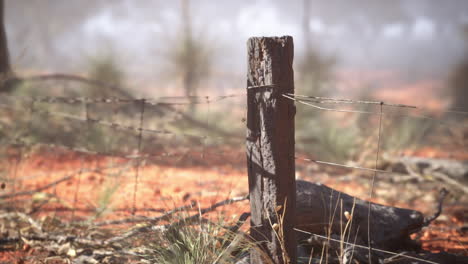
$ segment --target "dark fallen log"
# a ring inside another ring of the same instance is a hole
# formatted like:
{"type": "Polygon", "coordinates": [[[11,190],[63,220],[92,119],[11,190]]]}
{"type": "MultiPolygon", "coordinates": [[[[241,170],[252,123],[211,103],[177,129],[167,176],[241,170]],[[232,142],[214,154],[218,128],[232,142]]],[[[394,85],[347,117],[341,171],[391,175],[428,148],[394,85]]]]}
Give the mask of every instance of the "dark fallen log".
{"type": "MultiPolygon", "coordinates": [[[[411,234],[428,225],[440,215],[442,208],[442,202],[448,192],[442,189],[436,212],[432,215],[426,217],[421,213],[414,210],[394,207],[371,203],[371,213],[369,219],[369,202],[356,198],[323,185],[300,180],[296,180],[296,186],[297,195],[296,200],[296,229],[299,240],[298,255],[303,263],[314,263],[347,264],[351,263],[370,264],[384,263],[403,264],[425,264],[466,263],[467,257],[444,253],[434,253],[423,251],[418,243],[410,238],[411,234]],[[326,261],[322,260],[321,250],[325,248],[326,261]],[[370,232],[371,246],[369,250],[368,235],[368,227],[370,232]],[[310,256],[311,251],[318,252],[318,256],[310,256]]],[[[237,264],[249,263],[248,257],[240,259],[237,264]]]]}
{"type": "MultiPolygon", "coordinates": [[[[320,252],[324,247],[329,255],[328,263],[367,263],[420,264],[432,263],[445,264],[455,264],[468,263],[468,257],[455,255],[443,252],[439,253],[434,253],[423,251],[418,243],[410,238],[411,234],[417,232],[428,225],[438,217],[442,210],[442,203],[447,193],[445,189],[441,190],[436,212],[432,215],[424,217],[422,213],[414,210],[394,207],[371,203],[371,213],[369,219],[369,202],[362,200],[332,189],[324,185],[298,180],[296,184],[297,196],[297,206],[296,210],[297,216],[296,229],[298,233],[298,238],[302,240],[300,244],[314,248],[315,252],[320,252]],[[368,228],[370,232],[370,250],[368,240],[368,228]]],[[[322,263],[320,259],[312,259],[312,263],[322,263]]],[[[310,248],[305,251],[310,253],[310,248]]]]}
{"type": "MultiPolygon", "coordinates": [[[[319,235],[345,237],[348,242],[356,241],[358,245],[368,246],[368,235],[370,230],[370,244],[372,248],[377,248],[383,250],[395,251],[404,250],[419,250],[420,248],[414,241],[410,239],[410,235],[418,231],[436,218],[440,214],[441,206],[434,216],[424,217],[422,213],[414,210],[400,208],[371,203],[371,211],[369,219],[369,202],[362,200],[332,189],[324,185],[297,180],[297,218],[296,227],[300,230],[319,235]],[[349,221],[348,228],[344,229],[349,221]]],[[[442,195],[441,199],[446,195],[442,195]]]]}

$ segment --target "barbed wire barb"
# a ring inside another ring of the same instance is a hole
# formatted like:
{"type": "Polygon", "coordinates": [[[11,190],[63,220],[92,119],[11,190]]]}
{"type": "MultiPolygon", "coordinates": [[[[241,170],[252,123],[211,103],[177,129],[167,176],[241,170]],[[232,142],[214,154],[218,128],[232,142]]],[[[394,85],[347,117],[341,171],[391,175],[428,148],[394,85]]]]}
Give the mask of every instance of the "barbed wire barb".
{"type": "Polygon", "coordinates": [[[1,95],[12,100],[25,101],[33,101],[37,103],[60,104],[78,104],[82,103],[95,104],[111,104],[134,103],[138,103],[145,99],[145,104],[156,106],[157,105],[179,105],[202,104],[217,102],[230,98],[245,96],[245,94],[227,94],[229,95],[201,96],[165,96],[150,98],[152,97],[144,98],[135,98],[137,99],[129,98],[107,97],[95,98],[97,97],[71,97],[49,96],[25,96],[5,95],[1,95]],[[181,102],[167,101],[170,100],[183,100],[185,99],[192,99],[191,101],[185,102],[181,102]],[[193,99],[199,99],[199,101],[193,101],[193,99]]]}
{"type": "MultiPolygon", "coordinates": [[[[192,134],[184,133],[178,133],[166,130],[158,130],[139,127],[130,126],[112,122],[105,121],[100,119],[94,118],[89,117],[85,118],[78,116],[67,114],[43,110],[36,110],[35,113],[54,117],[58,117],[74,121],[86,123],[88,125],[91,123],[97,124],[108,127],[112,129],[130,131],[139,132],[141,131],[153,134],[171,135],[203,140],[207,138],[207,136],[196,135],[192,134]]],[[[10,109],[12,110],[16,110],[16,108],[11,106],[7,106],[3,104],[0,104],[0,108],[10,109]]],[[[216,139],[220,140],[225,138],[223,137],[210,137],[210,139],[216,139]]]]}

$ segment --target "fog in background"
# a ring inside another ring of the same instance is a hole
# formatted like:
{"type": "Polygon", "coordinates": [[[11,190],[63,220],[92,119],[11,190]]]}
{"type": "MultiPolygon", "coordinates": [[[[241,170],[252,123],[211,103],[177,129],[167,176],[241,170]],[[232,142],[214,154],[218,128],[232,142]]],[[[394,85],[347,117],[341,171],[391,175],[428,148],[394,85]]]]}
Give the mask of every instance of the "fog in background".
{"type": "MultiPolygon", "coordinates": [[[[466,39],[463,33],[463,26],[468,24],[468,1],[464,0],[394,0],[390,1],[362,0],[310,0],[309,13],[305,12],[306,1],[254,0],[191,0],[189,12],[193,37],[202,40],[212,52],[213,64],[209,85],[216,87],[218,94],[228,89],[244,89],[246,66],[246,40],[252,36],[292,35],[295,41],[295,63],[299,62],[305,50],[305,44],[308,40],[311,47],[325,56],[333,57],[336,62],[333,70],[337,73],[345,73],[352,78],[362,78],[373,73],[384,73],[409,82],[424,80],[444,81],[466,52],[466,39]],[[307,41],[304,29],[309,32],[307,41]]],[[[5,0],[5,21],[12,63],[15,71],[36,72],[62,72],[85,73],[88,59],[101,53],[112,53],[126,72],[130,86],[145,84],[142,89],[153,89],[157,87],[177,87],[177,81],[168,72],[170,61],[167,55],[175,45],[183,27],[181,1],[153,0],[5,0]]]]}

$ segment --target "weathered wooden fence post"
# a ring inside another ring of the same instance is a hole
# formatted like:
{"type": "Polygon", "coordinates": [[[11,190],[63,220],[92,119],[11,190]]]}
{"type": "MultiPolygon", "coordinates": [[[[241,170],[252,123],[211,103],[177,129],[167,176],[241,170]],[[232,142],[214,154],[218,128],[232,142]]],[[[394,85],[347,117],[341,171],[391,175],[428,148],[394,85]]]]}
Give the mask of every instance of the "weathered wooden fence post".
{"type": "Polygon", "coordinates": [[[294,102],[282,96],[286,93],[294,93],[293,54],[293,38],[289,36],[281,37],[256,37],[248,39],[248,64],[247,99],[248,103],[247,118],[247,138],[246,142],[251,214],[251,226],[250,233],[253,239],[258,241],[264,254],[252,249],[251,256],[251,263],[265,263],[261,259],[267,256],[275,263],[296,263],[296,239],[294,230],[295,222],[296,191],[295,184],[295,156],[294,123],[295,109],[294,102]]]}

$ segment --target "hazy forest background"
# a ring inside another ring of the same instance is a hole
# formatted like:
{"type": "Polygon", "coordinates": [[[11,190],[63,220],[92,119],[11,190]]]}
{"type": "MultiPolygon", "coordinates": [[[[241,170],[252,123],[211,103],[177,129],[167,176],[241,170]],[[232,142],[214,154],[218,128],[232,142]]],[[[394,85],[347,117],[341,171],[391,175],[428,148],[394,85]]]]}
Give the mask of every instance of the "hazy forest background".
{"type": "MultiPolygon", "coordinates": [[[[12,68],[17,71],[40,72],[73,72],[87,74],[95,61],[106,59],[115,64],[126,78],[132,82],[128,87],[138,94],[151,95],[165,93],[182,94],[183,63],[196,63],[198,70],[194,86],[198,89],[208,89],[213,93],[223,94],[227,91],[242,89],[246,67],[245,42],[249,36],[292,35],[295,39],[297,80],[307,79],[305,75],[318,74],[317,78],[334,81],[325,91],[331,94],[364,92],[369,96],[382,88],[395,90],[411,88],[424,90],[426,95],[444,99],[444,106],[460,96],[454,96],[458,82],[451,79],[466,60],[467,46],[466,25],[468,21],[468,3],[462,0],[438,1],[338,1],[245,1],[153,1],[103,0],[66,2],[57,0],[37,1],[5,1],[5,23],[12,68]],[[193,49],[194,62],[183,62],[184,49],[193,49]],[[313,73],[306,67],[311,67],[317,62],[321,68],[313,73]],[[184,39],[190,43],[190,47],[184,47],[184,39]]],[[[420,98],[413,98],[415,104],[429,101],[420,98]]],[[[299,89],[305,89],[303,83],[298,82],[299,89]]]]}
{"type": "MultiPolygon", "coordinates": [[[[79,94],[105,97],[131,94],[132,98],[167,96],[197,96],[241,94],[245,85],[246,59],[246,39],[251,36],[293,35],[295,41],[296,92],[300,94],[383,100],[419,106],[435,111],[444,109],[467,110],[466,77],[468,58],[467,3],[462,0],[443,2],[423,1],[312,1],[226,1],[220,2],[202,1],[93,1],[67,2],[50,0],[46,1],[7,1],[5,5],[5,23],[12,70],[26,74],[64,72],[85,76],[125,88],[120,91],[92,90],[79,94]]],[[[342,129],[331,124],[319,132],[314,122],[298,120],[298,140],[302,142],[330,141],[320,147],[326,157],[334,156],[341,160],[349,158],[354,144],[344,142],[358,134],[359,127],[351,127],[341,141],[328,135],[340,133],[342,129]],[[310,136],[309,130],[320,136],[310,136]]],[[[423,133],[418,136],[410,135],[415,128],[410,128],[406,125],[397,131],[405,131],[404,140],[396,145],[415,143],[423,133]]],[[[239,126],[231,129],[243,129],[239,126]]]]}

